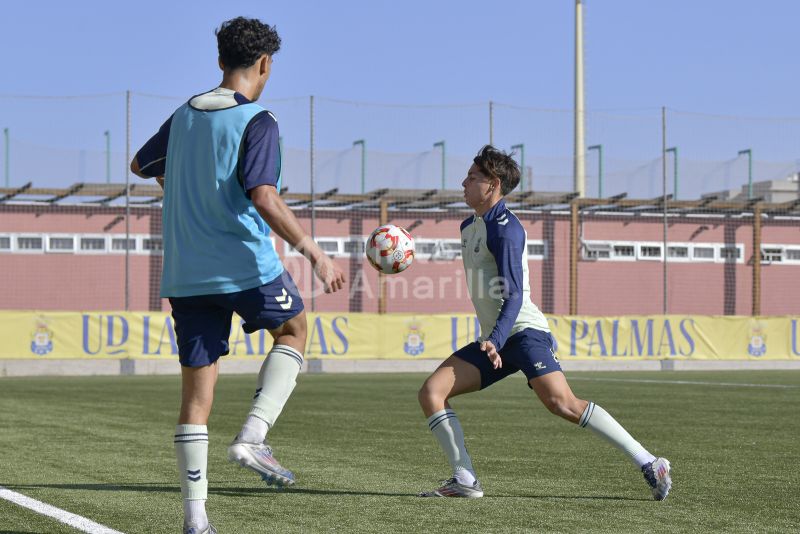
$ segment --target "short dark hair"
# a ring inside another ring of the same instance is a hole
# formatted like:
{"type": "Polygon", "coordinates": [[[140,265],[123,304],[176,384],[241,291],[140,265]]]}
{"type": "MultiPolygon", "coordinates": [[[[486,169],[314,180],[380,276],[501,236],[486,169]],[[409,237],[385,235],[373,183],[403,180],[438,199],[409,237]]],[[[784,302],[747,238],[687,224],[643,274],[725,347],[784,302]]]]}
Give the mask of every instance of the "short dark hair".
{"type": "Polygon", "coordinates": [[[501,183],[501,193],[505,196],[515,189],[520,182],[521,174],[519,166],[512,156],[490,145],[485,145],[473,160],[482,173],[490,177],[495,177],[499,179],[501,183]]]}
{"type": "Polygon", "coordinates": [[[224,22],[215,32],[218,43],[219,57],[225,69],[247,68],[253,65],[260,56],[264,55],[273,56],[280,48],[281,40],[274,26],[271,27],[257,19],[250,19],[243,17],[238,17],[224,22]]]}

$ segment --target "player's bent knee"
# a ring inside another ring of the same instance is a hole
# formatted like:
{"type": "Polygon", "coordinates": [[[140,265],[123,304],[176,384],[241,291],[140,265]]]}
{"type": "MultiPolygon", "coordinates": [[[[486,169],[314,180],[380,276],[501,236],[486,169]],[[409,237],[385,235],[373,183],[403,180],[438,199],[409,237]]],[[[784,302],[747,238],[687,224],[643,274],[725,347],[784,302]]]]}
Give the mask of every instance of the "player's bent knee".
{"type": "Polygon", "coordinates": [[[431,383],[429,378],[418,391],[418,401],[423,408],[442,403],[446,400],[446,395],[438,391],[434,384],[431,383]]]}

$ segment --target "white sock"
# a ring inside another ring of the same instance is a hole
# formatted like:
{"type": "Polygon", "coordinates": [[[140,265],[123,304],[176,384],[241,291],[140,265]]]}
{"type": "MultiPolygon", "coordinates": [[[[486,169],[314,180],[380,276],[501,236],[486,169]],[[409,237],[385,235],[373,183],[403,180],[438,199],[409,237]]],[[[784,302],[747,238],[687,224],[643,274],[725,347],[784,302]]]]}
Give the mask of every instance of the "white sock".
{"type": "Polygon", "coordinates": [[[184,510],[186,522],[202,529],[208,524],[205,508],[205,502],[207,498],[207,472],[208,434],[206,425],[177,425],[175,431],[174,442],[178,466],[180,475],[181,491],[184,502],[184,510]]]}
{"type": "Polygon", "coordinates": [[[262,365],[259,375],[255,397],[249,415],[259,419],[268,425],[261,436],[261,426],[257,432],[243,431],[254,438],[253,443],[260,443],[265,439],[267,430],[272,427],[296,385],[296,379],[303,362],[303,355],[289,346],[275,344],[262,365]]]}
{"type": "Polygon", "coordinates": [[[205,529],[208,525],[208,521],[205,506],[206,500],[194,500],[184,499],[183,504],[185,523],[195,527],[201,531],[205,529]]]}
{"type": "Polygon", "coordinates": [[[459,483],[472,486],[476,480],[475,472],[469,455],[465,446],[463,431],[456,415],[452,409],[446,409],[433,413],[428,419],[428,424],[430,429],[439,442],[453,470],[454,476],[459,483]]]}
{"type": "Polygon", "coordinates": [[[578,423],[580,427],[588,428],[595,434],[601,437],[616,447],[629,457],[632,462],[640,468],[646,464],[655,460],[654,456],[650,453],[638,442],[609,414],[601,407],[590,401],[578,423]]]}
{"type": "Polygon", "coordinates": [[[236,441],[242,441],[248,443],[262,443],[265,439],[270,426],[265,421],[254,415],[248,415],[248,416],[236,441]]]}

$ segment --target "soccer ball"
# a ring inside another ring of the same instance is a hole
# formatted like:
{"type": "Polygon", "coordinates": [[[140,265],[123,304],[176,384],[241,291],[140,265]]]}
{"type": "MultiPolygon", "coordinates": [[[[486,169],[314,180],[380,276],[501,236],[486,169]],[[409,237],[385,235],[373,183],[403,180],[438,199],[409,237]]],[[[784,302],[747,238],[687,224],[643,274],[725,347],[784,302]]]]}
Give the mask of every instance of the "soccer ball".
{"type": "Polygon", "coordinates": [[[414,255],[414,241],[410,234],[403,228],[393,225],[384,225],[373,231],[366,242],[366,257],[370,264],[377,270],[385,274],[395,274],[403,271],[409,267],[413,261],[414,255]]]}

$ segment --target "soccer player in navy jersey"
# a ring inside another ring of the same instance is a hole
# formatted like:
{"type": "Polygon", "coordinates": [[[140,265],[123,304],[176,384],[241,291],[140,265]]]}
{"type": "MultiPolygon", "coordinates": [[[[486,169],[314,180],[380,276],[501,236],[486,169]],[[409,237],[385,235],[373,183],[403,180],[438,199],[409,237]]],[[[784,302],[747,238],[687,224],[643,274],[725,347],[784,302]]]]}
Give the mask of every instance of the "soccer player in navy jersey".
{"type": "Polygon", "coordinates": [[[576,397],[567,382],[555,353],[554,341],[546,319],[530,298],[526,237],[526,232],[514,213],[507,208],[504,199],[519,183],[521,171],[511,156],[490,146],[485,146],[478,154],[462,183],[466,204],[476,212],[461,224],[462,252],[468,289],[480,324],[482,335],[478,340],[461,348],[442,363],[426,380],[419,392],[418,398],[431,430],[439,442],[452,467],[453,476],[436,489],[419,494],[424,497],[483,497],[483,491],[465,446],[462,428],[448,401],[452,397],[486,388],[521,369],[526,376],[528,385],[551,412],[600,436],[621,450],[642,472],[656,500],[665,499],[671,487],[670,464],[666,459],[655,457],[634,439],[611,415],[598,405],[576,397]]]}
{"type": "Polygon", "coordinates": [[[270,75],[273,57],[281,45],[276,30],[258,20],[240,17],[224,22],[216,32],[222,81],[219,87],[196,96],[178,108],[153,137],[139,150],[131,164],[131,171],[144,178],[155,176],[163,188],[163,266],[161,295],[170,299],[177,338],[182,375],[182,403],[174,440],[184,502],[184,534],[216,533],[206,515],[208,434],[207,427],[218,371],[218,359],[229,352],[228,340],[234,311],[242,318],[245,332],[267,329],[275,342],[261,368],[251,409],[241,430],[228,449],[228,459],[257,472],[269,484],[292,485],[295,476],[277,462],[265,440],[291,393],[303,361],[307,329],[303,302],[291,277],[284,268],[270,239],[271,230],[307,257],[328,294],[341,289],[346,280],[342,272],[302,229],[299,222],[280,196],[281,164],[278,124],[273,114],[256,104],[270,75]]]}

